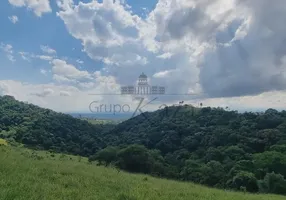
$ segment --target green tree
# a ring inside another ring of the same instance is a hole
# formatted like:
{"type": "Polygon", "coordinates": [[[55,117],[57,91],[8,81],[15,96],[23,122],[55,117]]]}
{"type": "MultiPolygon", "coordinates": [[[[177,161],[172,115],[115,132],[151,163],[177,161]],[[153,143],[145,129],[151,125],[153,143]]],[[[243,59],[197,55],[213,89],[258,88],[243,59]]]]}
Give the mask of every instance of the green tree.
{"type": "Polygon", "coordinates": [[[258,181],[259,189],[260,192],[267,193],[285,194],[284,195],[286,194],[286,181],[282,175],[280,174],[276,174],[273,172],[271,173],[267,173],[263,180],[258,181]]]}
{"type": "Polygon", "coordinates": [[[223,185],[225,182],[224,178],[226,173],[224,169],[224,168],[220,162],[215,161],[211,161],[209,162],[201,168],[201,171],[203,176],[201,181],[199,181],[203,184],[210,185],[208,186],[223,185]]]}
{"type": "Polygon", "coordinates": [[[132,172],[144,173],[148,173],[152,172],[152,166],[154,162],[154,161],[148,150],[148,149],[141,145],[132,145],[120,150],[118,153],[118,160],[116,164],[118,167],[124,170],[132,172]]]}
{"type": "Polygon", "coordinates": [[[264,172],[264,174],[260,174],[260,176],[263,176],[262,179],[266,173],[269,173],[274,172],[278,174],[283,174],[281,175],[286,176],[286,155],[282,153],[274,151],[268,151],[266,152],[261,153],[257,154],[254,154],[254,164],[256,169],[259,169],[264,172]]]}
{"type": "Polygon", "coordinates": [[[117,160],[117,153],[118,149],[114,147],[107,147],[103,149],[96,153],[95,157],[92,157],[91,156],[90,161],[94,160],[98,160],[100,165],[101,164],[104,163],[105,165],[106,166],[117,160]]]}
{"type": "Polygon", "coordinates": [[[257,179],[256,179],[254,174],[253,173],[241,171],[235,176],[234,176],[232,180],[228,182],[229,186],[232,188],[239,190],[242,188],[244,188],[249,192],[257,192],[258,190],[258,186],[257,179]]]}

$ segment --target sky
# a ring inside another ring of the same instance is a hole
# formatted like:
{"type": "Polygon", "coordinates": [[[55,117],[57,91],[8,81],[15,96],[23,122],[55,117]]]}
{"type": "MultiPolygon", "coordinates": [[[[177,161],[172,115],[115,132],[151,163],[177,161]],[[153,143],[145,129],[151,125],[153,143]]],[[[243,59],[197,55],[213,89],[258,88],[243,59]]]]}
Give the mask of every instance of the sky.
{"type": "MultiPolygon", "coordinates": [[[[143,72],[148,76],[149,83],[166,87],[166,95],[159,97],[143,109],[155,110],[162,104],[172,105],[182,101],[189,104],[217,107],[227,107],[234,110],[261,110],[269,108],[284,109],[286,105],[286,23],[286,0],[276,0],[274,4],[267,0],[103,0],[5,0],[0,2],[0,95],[12,95],[18,100],[31,103],[60,112],[90,112],[91,102],[107,105],[128,105],[135,110],[139,100],[131,96],[118,95],[122,86],[135,85],[139,75],[143,72]]],[[[155,98],[148,96],[143,100],[147,102],[155,98]]]]}

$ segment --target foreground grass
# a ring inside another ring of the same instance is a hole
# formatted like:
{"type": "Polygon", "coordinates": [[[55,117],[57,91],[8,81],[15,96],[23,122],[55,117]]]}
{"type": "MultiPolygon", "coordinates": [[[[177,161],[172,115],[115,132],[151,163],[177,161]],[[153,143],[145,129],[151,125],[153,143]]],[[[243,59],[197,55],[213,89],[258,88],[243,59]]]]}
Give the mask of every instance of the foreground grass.
{"type": "Polygon", "coordinates": [[[123,172],[119,172],[115,169],[100,167],[88,163],[86,159],[82,159],[72,156],[56,155],[46,152],[33,152],[25,149],[0,146],[0,200],[37,200],[41,199],[46,200],[74,200],[164,200],[285,200],[285,197],[272,195],[257,195],[223,191],[223,190],[212,189],[190,183],[184,183],[162,179],[158,179],[143,175],[136,175],[123,172]]]}

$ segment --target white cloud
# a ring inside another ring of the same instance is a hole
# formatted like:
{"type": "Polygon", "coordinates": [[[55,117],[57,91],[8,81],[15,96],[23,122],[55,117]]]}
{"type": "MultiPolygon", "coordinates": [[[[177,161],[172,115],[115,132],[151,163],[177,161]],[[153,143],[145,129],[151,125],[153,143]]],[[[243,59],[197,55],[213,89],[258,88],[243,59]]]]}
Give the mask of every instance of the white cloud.
{"type": "MultiPolygon", "coordinates": [[[[95,81],[94,87],[90,88],[87,90],[81,90],[76,87],[67,85],[59,85],[51,83],[49,84],[33,84],[25,83],[17,81],[9,80],[0,80],[0,95],[10,95],[14,96],[17,100],[24,101],[38,105],[45,108],[49,108],[59,112],[90,112],[89,107],[90,103],[94,101],[105,102],[107,105],[112,104],[124,104],[129,102],[132,103],[132,99],[128,97],[122,97],[118,99],[114,99],[114,97],[108,96],[93,95],[96,94],[109,93],[114,86],[115,82],[114,78],[110,77],[99,77],[98,76],[99,80],[95,81]]],[[[134,109],[136,108],[134,104],[134,109]]]]}
{"type": "Polygon", "coordinates": [[[157,56],[157,58],[166,59],[168,59],[172,57],[173,55],[174,54],[168,52],[157,56]]]}
{"type": "MultiPolygon", "coordinates": [[[[94,1],[89,3],[71,4],[66,3],[58,15],[64,22],[70,34],[77,39],[81,40],[84,48],[84,52],[91,58],[97,61],[100,60],[105,64],[103,71],[116,76],[118,83],[124,85],[133,84],[141,73],[144,72],[150,77],[159,71],[167,71],[171,70],[177,72],[167,80],[163,80],[154,75],[152,82],[157,84],[180,85],[185,84],[184,86],[180,86],[179,90],[183,92],[189,90],[193,83],[198,82],[196,77],[190,79],[181,77],[188,77],[191,72],[194,76],[198,76],[197,69],[190,68],[190,55],[185,53],[183,48],[177,48],[177,52],[170,48],[165,47],[155,40],[156,32],[155,24],[150,23],[142,19],[138,16],[134,14],[118,1],[110,1],[106,0],[101,3],[94,1]],[[169,58],[168,63],[162,58],[169,58]]],[[[170,90],[174,90],[178,92],[178,88],[168,87],[170,90]]]]}
{"type": "MultiPolygon", "coordinates": [[[[134,101],[128,97],[119,97],[115,99],[109,96],[91,95],[92,94],[98,94],[105,90],[104,85],[99,85],[87,91],[81,91],[75,87],[69,86],[64,86],[52,84],[31,84],[8,80],[0,80],[0,95],[13,95],[17,100],[26,101],[42,107],[49,108],[59,112],[90,112],[89,107],[90,103],[97,100],[99,103],[112,104],[127,104],[131,107],[131,112],[136,110],[139,101],[134,101]]],[[[260,94],[260,95],[240,97],[224,98],[218,98],[200,99],[185,101],[186,104],[191,104],[197,106],[202,102],[204,106],[225,107],[230,107],[228,108],[242,111],[251,109],[255,111],[265,109],[270,107],[276,109],[281,109],[285,108],[285,104],[283,100],[286,98],[286,91],[275,91],[260,94]]],[[[146,106],[143,110],[146,111],[158,109],[161,104],[159,101],[146,106]]]]}
{"type": "Polygon", "coordinates": [[[13,55],[9,54],[8,53],[7,57],[11,62],[15,62],[16,61],[13,55]]]}
{"type": "Polygon", "coordinates": [[[43,69],[41,69],[40,72],[41,74],[46,75],[47,74],[47,70],[43,69]]]}
{"type": "Polygon", "coordinates": [[[27,52],[18,52],[22,59],[29,62],[31,61],[29,57],[30,57],[30,54],[27,52]]]}
{"type": "Polygon", "coordinates": [[[284,0],[279,0],[274,4],[266,0],[255,0],[251,1],[237,0],[216,0],[212,1],[206,0],[159,0],[154,10],[148,14],[146,19],[141,18],[126,8],[125,4],[119,1],[105,0],[101,3],[95,1],[87,3],[74,4],[67,0],[58,15],[64,22],[70,34],[82,42],[85,51],[93,60],[101,60],[106,64],[103,71],[117,75],[118,82],[124,85],[127,81],[134,81],[139,74],[143,71],[154,78],[154,82],[167,85],[170,92],[177,92],[184,93],[190,91],[194,91],[199,88],[210,97],[240,96],[276,90],[286,89],[286,78],[281,70],[285,68],[285,63],[281,60],[286,54],[285,27],[280,25],[286,20],[286,4],[284,0]],[[171,71],[168,80],[162,80],[163,72],[171,71]],[[138,62],[137,57],[143,58],[143,62],[138,62]]]}
{"type": "Polygon", "coordinates": [[[44,60],[49,61],[53,59],[53,57],[52,56],[42,55],[37,55],[36,57],[42,60],[44,60]]]}
{"type": "Polygon", "coordinates": [[[60,96],[71,96],[71,93],[67,91],[60,91],[60,96]]]}
{"type": "MultiPolygon", "coordinates": [[[[75,3],[71,0],[57,0],[60,10],[57,14],[64,23],[70,35],[82,43],[84,52],[92,59],[96,61],[101,61],[105,64],[100,71],[94,72],[79,69],[63,60],[55,59],[56,51],[44,45],[42,50],[51,57],[41,57],[51,61],[53,78],[61,84],[71,85],[81,92],[88,92],[106,93],[123,85],[129,85],[134,83],[139,75],[143,72],[151,78],[152,84],[167,86],[167,93],[202,93],[203,101],[207,104],[229,104],[240,107],[255,106],[252,97],[246,95],[253,95],[257,106],[262,106],[279,107],[283,105],[274,101],[277,98],[284,97],[286,86],[285,60],[286,56],[285,28],[284,23],[286,19],[286,5],[285,0],[277,0],[275,4],[267,0],[254,0],[250,1],[240,0],[159,0],[154,10],[148,13],[146,18],[142,18],[132,12],[123,1],[103,0],[102,4],[97,1],[75,3]],[[275,102],[273,106],[269,102],[275,102]]],[[[6,53],[13,56],[12,48],[2,46],[6,53]]],[[[61,91],[70,92],[71,96],[75,93],[61,87],[61,91]]],[[[168,101],[178,100],[179,97],[170,97],[168,101]]],[[[49,87],[56,92],[50,95],[59,94],[56,89],[49,87]]],[[[81,60],[76,60],[78,64],[83,64],[81,60]]],[[[68,98],[68,94],[61,97],[68,98]]],[[[112,98],[116,100],[121,98],[112,98]]]]}
{"type": "Polygon", "coordinates": [[[40,59],[46,61],[50,61],[56,58],[56,56],[54,55],[35,55],[34,53],[26,52],[18,52],[22,59],[26,61],[31,62],[32,59],[40,59]]]}
{"type": "Polygon", "coordinates": [[[11,5],[18,7],[27,7],[27,8],[32,10],[39,18],[40,16],[41,18],[42,14],[52,12],[52,9],[51,9],[49,0],[8,0],[11,5]]]}
{"type": "Polygon", "coordinates": [[[84,51],[92,58],[96,60],[110,60],[110,62],[115,63],[121,62],[123,58],[131,61],[137,61],[137,57],[138,53],[130,51],[124,52],[127,46],[131,46],[134,50],[133,44],[136,40],[138,33],[138,28],[135,21],[140,20],[137,16],[132,16],[129,11],[126,11],[122,5],[117,0],[114,4],[112,1],[104,1],[102,4],[95,1],[88,3],[81,3],[75,6],[69,2],[65,1],[61,1],[66,6],[60,6],[63,10],[58,13],[61,19],[63,19],[70,33],[76,38],[82,40],[84,47],[84,51]],[[123,50],[121,54],[115,55],[119,49],[123,50]]]}
{"type": "Polygon", "coordinates": [[[82,82],[88,81],[93,79],[89,72],[85,71],[78,70],[75,66],[72,65],[67,63],[66,61],[58,59],[54,59],[52,62],[52,71],[54,79],[60,82],[71,82],[84,81],[82,82]]]}
{"type": "Polygon", "coordinates": [[[83,61],[79,59],[77,59],[76,62],[80,64],[84,64],[84,61],[83,61]]]}
{"type": "Polygon", "coordinates": [[[43,52],[49,54],[56,54],[56,50],[53,49],[48,46],[41,45],[41,47],[40,47],[43,52]]]}
{"type": "Polygon", "coordinates": [[[128,54],[130,55],[124,55],[124,56],[120,54],[115,54],[109,57],[104,58],[103,61],[105,64],[110,65],[114,65],[122,67],[138,65],[140,65],[142,66],[147,64],[148,62],[148,61],[146,57],[142,57],[139,55],[132,53],[128,54]]]}
{"type": "Polygon", "coordinates": [[[19,20],[17,16],[13,15],[14,16],[9,16],[8,19],[14,24],[16,24],[19,20]]]}
{"type": "Polygon", "coordinates": [[[1,43],[1,46],[0,46],[3,51],[9,54],[13,54],[13,46],[9,44],[7,44],[1,43]]]}
{"type": "Polygon", "coordinates": [[[50,88],[46,88],[44,89],[43,90],[43,91],[35,93],[31,93],[31,95],[34,95],[40,97],[46,97],[51,95],[54,94],[54,90],[50,88]]]}
{"type": "Polygon", "coordinates": [[[171,71],[165,70],[167,71],[162,71],[154,74],[153,77],[158,78],[165,78],[169,76],[170,76],[172,71],[171,71]]]}
{"type": "Polygon", "coordinates": [[[1,43],[0,45],[0,49],[5,53],[7,57],[11,62],[15,62],[16,61],[13,54],[14,54],[13,51],[13,46],[9,44],[7,44],[1,43]]]}

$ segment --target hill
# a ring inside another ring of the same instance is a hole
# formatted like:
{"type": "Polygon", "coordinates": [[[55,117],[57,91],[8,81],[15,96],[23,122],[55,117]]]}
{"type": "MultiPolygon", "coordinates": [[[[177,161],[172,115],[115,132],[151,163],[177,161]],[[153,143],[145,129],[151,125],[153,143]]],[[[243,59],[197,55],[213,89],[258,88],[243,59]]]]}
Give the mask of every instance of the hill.
{"type": "Polygon", "coordinates": [[[84,159],[81,160],[73,156],[52,154],[48,152],[39,152],[26,150],[22,148],[9,148],[0,146],[0,199],[27,200],[25,199],[36,200],[41,199],[52,200],[73,199],[88,200],[92,199],[99,200],[181,200],[189,199],[204,200],[278,200],[286,199],[285,197],[273,195],[260,195],[244,193],[240,193],[213,189],[198,185],[154,178],[144,175],[138,175],[130,174],[110,168],[100,167],[90,164],[84,159]]]}
{"type": "Polygon", "coordinates": [[[86,121],[74,118],[68,114],[58,113],[48,109],[44,109],[34,105],[20,102],[9,96],[0,97],[0,138],[3,138],[9,141],[14,140],[32,148],[51,150],[58,152],[63,152],[82,155],[91,155],[106,145],[101,139],[100,134],[104,133],[104,130],[109,130],[107,129],[113,125],[103,125],[105,124],[92,125],[86,121]]]}
{"type": "Polygon", "coordinates": [[[89,157],[90,161],[96,160],[100,164],[107,166],[111,165],[126,171],[136,173],[144,173],[159,177],[193,182],[213,187],[252,192],[286,194],[286,111],[279,112],[273,109],[269,109],[262,113],[239,113],[235,111],[228,111],[221,108],[195,108],[191,106],[172,106],[153,112],[148,112],[118,124],[92,124],[87,121],[74,118],[71,116],[17,101],[12,96],[0,97],[0,137],[11,143],[15,141],[22,143],[31,148],[72,154],[89,157]]]}
{"type": "Polygon", "coordinates": [[[146,113],[126,121],[116,126],[104,136],[104,141],[115,148],[111,148],[101,151],[93,159],[99,159],[109,163],[113,163],[122,169],[133,172],[141,172],[153,174],[158,176],[194,182],[202,184],[221,188],[244,189],[250,192],[268,192],[273,193],[286,194],[286,111],[279,112],[273,109],[269,109],[262,113],[239,113],[235,111],[227,111],[221,108],[211,108],[207,107],[199,109],[186,105],[178,107],[171,106],[151,113],[146,113]],[[143,145],[144,147],[134,146],[134,144],[143,145]],[[269,182],[276,182],[275,186],[269,182]],[[144,163],[146,167],[140,168],[144,163]],[[137,168],[135,163],[137,158],[137,168]],[[132,161],[128,159],[132,157],[132,161]]]}

